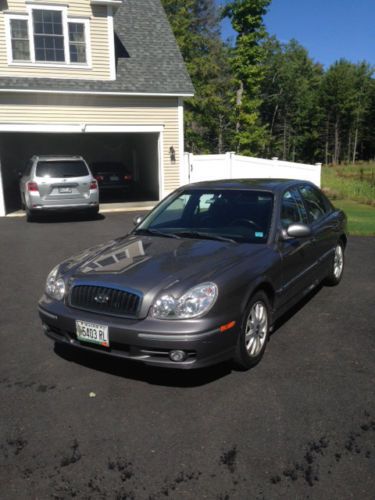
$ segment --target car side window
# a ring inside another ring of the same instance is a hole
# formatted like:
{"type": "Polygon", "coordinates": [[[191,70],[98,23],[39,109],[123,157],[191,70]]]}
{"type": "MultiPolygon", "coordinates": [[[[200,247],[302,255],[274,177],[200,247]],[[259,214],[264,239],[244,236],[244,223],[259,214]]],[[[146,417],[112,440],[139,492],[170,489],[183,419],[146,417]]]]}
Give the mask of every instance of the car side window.
{"type": "Polygon", "coordinates": [[[284,194],[282,198],[281,207],[281,216],[280,218],[282,227],[285,229],[294,223],[307,223],[307,217],[305,209],[302,202],[297,193],[293,190],[287,190],[284,194]]]}
{"type": "Polygon", "coordinates": [[[33,163],[32,159],[30,159],[26,164],[24,171],[24,176],[30,176],[31,170],[33,163]]]}
{"type": "Polygon", "coordinates": [[[310,219],[314,222],[322,218],[325,214],[329,212],[329,206],[325,202],[323,197],[317,189],[312,186],[306,185],[300,188],[300,192],[305,204],[310,219]]]}

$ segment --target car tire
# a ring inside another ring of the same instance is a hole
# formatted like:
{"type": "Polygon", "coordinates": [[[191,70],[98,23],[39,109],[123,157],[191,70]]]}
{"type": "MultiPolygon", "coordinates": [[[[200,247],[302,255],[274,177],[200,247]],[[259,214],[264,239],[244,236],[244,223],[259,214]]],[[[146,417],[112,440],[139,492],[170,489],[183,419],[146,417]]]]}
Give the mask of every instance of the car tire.
{"type": "Polygon", "coordinates": [[[27,222],[34,222],[35,220],[35,216],[31,210],[29,210],[26,206],[26,218],[27,222]]]}
{"type": "Polygon", "coordinates": [[[96,208],[90,208],[89,211],[89,217],[93,219],[96,219],[98,217],[99,211],[99,207],[94,207],[96,208]]]}
{"type": "Polygon", "coordinates": [[[338,241],[336,245],[332,259],[330,265],[330,271],[325,280],[324,279],[324,284],[328,286],[335,286],[339,284],[342,278],[344,270],[345,259],[344,258],[344,245],[342,241],[338,241]]]}
{"type": "Polygon", "coordinates": [[[244,315],[240,333],[237,344],[234,359],[235,365],[241,370],[247,370],[256,365],[262,358],[268,341],[271,323],[270,310],[270,304],[267,296],[263,291],[259,291],[252,296],[247,307],[244,315]]]}

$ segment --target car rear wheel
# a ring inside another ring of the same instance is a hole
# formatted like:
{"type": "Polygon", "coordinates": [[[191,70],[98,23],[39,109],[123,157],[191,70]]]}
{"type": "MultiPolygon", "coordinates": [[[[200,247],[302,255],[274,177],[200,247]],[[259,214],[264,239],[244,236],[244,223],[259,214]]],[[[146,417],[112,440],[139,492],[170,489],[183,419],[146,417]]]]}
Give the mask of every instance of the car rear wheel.
{"type": "Polygon", "coordinates": [[[93,208],[91,207],[88,212],[90,218],[95,219],[98,217],[99,211],[99,207],[95,207],[93,208]]]}
{"type": "Polygon", "coordinates": [[[330,271],[325,281],[328,286],[335,286],[341,281],[344,270],[344,246],[341,241],[336,244],[334,253],[333,258],[330,265],[331,265],[330,271]]]}
{"type": "Polygon", "coordinates": [[[29,209],[26,206],[26,218],[27,222],[34,222],[35,220],[35,216],[33,212],[29,209]]]}
{"type": "Polygon", "coordinates": [[[270,308],[268,299],[265,293],[260,291],[253,296],[250,301],[244,316],[241,332],[238,341],[234,361],[239,369],[246,370],[257,364],[261,359],[264,353],[269,335],[270,325],[270,308]]]}

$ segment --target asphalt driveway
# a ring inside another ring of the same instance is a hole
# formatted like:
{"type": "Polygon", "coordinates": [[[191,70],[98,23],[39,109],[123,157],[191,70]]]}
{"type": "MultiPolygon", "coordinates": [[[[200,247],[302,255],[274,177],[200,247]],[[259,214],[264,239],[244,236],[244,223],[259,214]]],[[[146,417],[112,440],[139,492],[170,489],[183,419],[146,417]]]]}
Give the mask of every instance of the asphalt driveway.
{"type": "Polygon", "coordinates": [[[346,270],[341,286],[334,288],[322,288],[284,321],[272,336],[266,354],[260,365],[246,373],[233,371],[228,364],[197,372],[181,373],[154,369],[57,348],[42,333],[36,307],[47,273],[59,261],[87,247],[125,233],[130,227],[134,214],[110,214],[98,221],[75,220],[29,224],[23,219],[0,219],[0,496],[1,500],[26,498],[133,499],[303,499],[375,499],[375,238],[351,238],[348,245],[346,270]]]}

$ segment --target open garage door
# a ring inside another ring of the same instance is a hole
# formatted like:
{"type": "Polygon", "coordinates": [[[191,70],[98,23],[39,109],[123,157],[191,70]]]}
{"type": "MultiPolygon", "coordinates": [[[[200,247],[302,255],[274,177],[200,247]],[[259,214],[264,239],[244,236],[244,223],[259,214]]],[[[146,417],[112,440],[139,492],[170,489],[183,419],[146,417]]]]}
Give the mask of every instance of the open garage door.
{"type": "Polygon", "coordinates": [[[90,166],[96,162],[110,162],[119,166],[119,174],[126,176],[129,184],[124,190],[108,188],[102,190],[100,203],[122,203],[142,201],[158,201],[161,196],[161,185],[160,132],[107,132],[101,133],[94,130],[93,132],[86,131],[78,133],[0,132],[0,158],[5,207],[7,213],[19,209],[21,205],[19,190],[19,172],[22,172],[29,158],[34,155],[80,155],[84,157],[90,166]]]}

